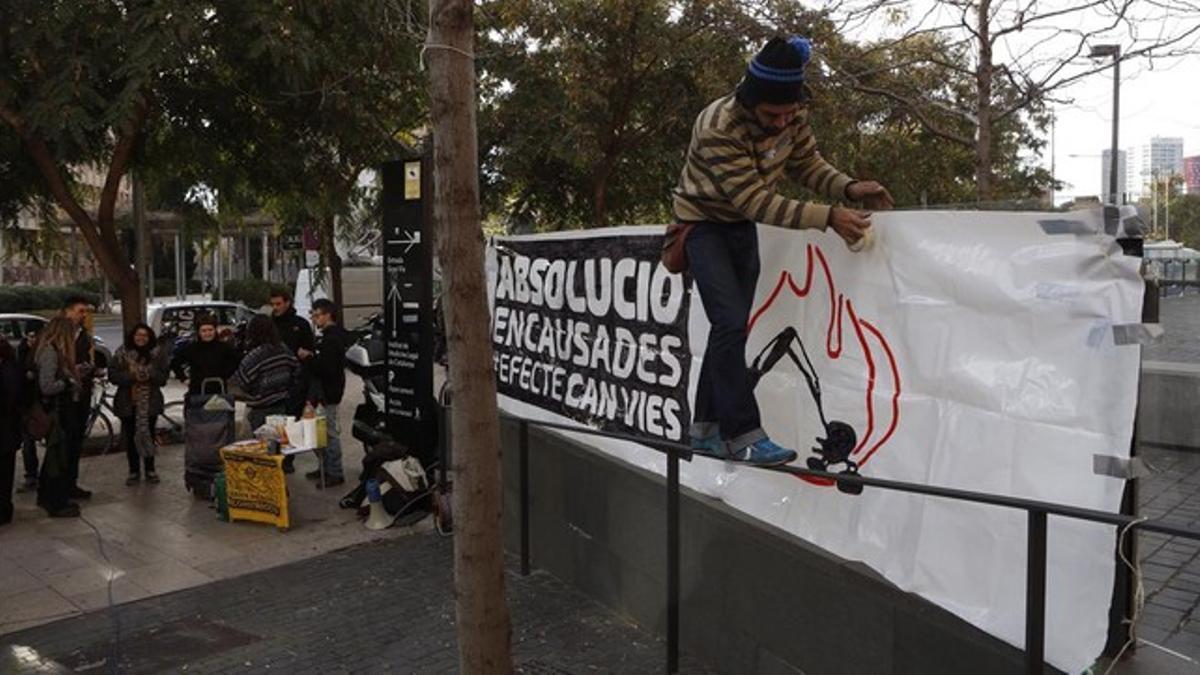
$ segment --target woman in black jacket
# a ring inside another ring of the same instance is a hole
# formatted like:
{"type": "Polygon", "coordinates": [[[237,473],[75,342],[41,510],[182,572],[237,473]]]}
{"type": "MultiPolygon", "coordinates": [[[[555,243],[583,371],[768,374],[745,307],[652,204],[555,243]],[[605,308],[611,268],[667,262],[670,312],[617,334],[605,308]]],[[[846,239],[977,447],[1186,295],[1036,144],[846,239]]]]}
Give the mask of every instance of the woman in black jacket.
{"type": "Polygon", "coordinates": [[[134,485],[141,481],[143,464],[147,483],[158,483],[159,479],[155,470],[155,421],[164,409],[163,387],[168,381],[167,359],[158,347],[155,333],[147,324],[139,324],[127,335],[124,345],[114,355],[109,367],[109,380],[118,386],[113,402],[113,410],[121,420],[122,438],[129,464],[129,476],[125,484],[134,485]]]}
{"type": "Polygon", "coordinates": [[[207,392],[202,388],[206,380],[220,380],[223,387],[236,370],[240,360],[237,350],[230,344],[218,339],[218,321],[211,313],[198,316],[195,322],[195,339],[180,350],[172,360],[171,370],[180,381],[185,381],[188,385],[188,395],[217,392],[207,392]]]}
{"type": "Polygon", "coordinates": [[[17,450],[21,445],[23,416],[19,412],[23,401],[24,373],[17,359],[16,353],[6,339],[0,338],[0,411],[5,411],[0,417],[0,526],[12,522],[13,512],[12,494],[17,450]]]}

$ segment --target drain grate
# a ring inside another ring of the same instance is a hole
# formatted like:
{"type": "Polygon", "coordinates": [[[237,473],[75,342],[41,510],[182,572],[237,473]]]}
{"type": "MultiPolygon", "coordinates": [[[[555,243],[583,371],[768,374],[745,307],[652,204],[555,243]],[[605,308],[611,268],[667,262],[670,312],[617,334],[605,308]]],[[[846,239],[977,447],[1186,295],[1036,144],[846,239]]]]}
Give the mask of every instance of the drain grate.
{"type": "Polygon", "coordinates": [[[116,669],[123,674],[155,673],[203,660],[261,640],[259,636],[247,633],[225,625],[202,619],[183,619],[122,636],[115,649],[111,642],[97,642],[54,659],[59,664],[77,672],[96,670],[102,672],[114,672],[108,660],[115,656],[119,661],[116,669]]]}
{"type": "Polygon", "coordinates": [[[546,662],[540,659],[532,659],[519,664],[516,669],[516,672],[526,675],[571,675],[572,671],[546,662]]]}

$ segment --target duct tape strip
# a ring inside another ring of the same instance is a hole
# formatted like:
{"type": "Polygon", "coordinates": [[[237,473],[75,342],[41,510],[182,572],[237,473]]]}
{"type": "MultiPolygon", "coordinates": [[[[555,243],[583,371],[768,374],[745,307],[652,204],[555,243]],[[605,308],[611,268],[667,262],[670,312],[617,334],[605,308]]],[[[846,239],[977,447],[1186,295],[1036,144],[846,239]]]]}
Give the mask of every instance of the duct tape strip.
{"type": "Polygon", "coordinates": [[[1122,232],[1125,237],[1140,237],[1148,233],[1148,229],[1140,216],[1136,214],[1126,217],[1122,221],[1122,232]]]}
{"type": "Polygon", "coordinates": [[[1116,236],[1121,222],[1121,211],[1116,205],[1106,205],[1103,210],[1103,214],[1105,226],[1105,233],[1111,236],[1116,236]]]}
{"type": "Polygon", "coordinates": [[[1139,323],[1135,324],[1124,324],[1112,326],[1114,342],[1117,345],[1131,345],[1136,344],[1147,346],[1157,343],[1165,332],[1161,325],[1157,323],[1139,323]]]}
{"type": "Polygon", "coordinates": [[[1093,472],[1097,475],[1112,477],[1122,479],[1135,479],[1150,476],[1153,472],[1148,464],[1141,457],[1134,457],[1127,459],[1110,455],[1103,455],[1095,454],[1093,458],[1093,472]]]}
{"type": "Polygon", "coordinates": [[[1047,235],[1093,235],[1097,233],[1096,227],[1084,221],[1079,220],[1057,219],[1038,220],[1038,223],[1047,235]]]}

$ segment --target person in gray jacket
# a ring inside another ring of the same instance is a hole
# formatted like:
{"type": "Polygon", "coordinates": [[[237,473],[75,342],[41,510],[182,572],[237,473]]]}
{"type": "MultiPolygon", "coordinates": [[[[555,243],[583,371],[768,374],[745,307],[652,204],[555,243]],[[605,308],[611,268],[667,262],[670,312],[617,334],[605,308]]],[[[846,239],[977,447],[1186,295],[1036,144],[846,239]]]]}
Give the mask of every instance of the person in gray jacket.
{"type": "Polygon", "coordinates": [[[73,429],[83,423],[74,418],[83,394],[83,385],[76,366],[75,353],[75,326],[65,317],[54,317],[39,335],[35,352],[37,379],[36,405],[40,405],[50,419],[45,441],[46,449],[38,480],[38,503],[52,518],[78,517],[80,513],[79,505],[70,501],[74,478],[67,444],[73,429]]]}
{"type": "Polygon", "coordinates": [[[114,355],[109,367],[109,380],[118,386],[113,403],[114,411],[121,421],[122,442],[128,458],[129,472],[126,485],[132,486],[141,482],[143,466],[147,483],[156,484],[160,481],[155,469],[156,440],[156,419],[164,410],[163,386],[167,383],[169,375],[169,362],[163,350],[159,348],[154,331],[147,324],[139,323],[126,337],[124,344],[114,355]]]}

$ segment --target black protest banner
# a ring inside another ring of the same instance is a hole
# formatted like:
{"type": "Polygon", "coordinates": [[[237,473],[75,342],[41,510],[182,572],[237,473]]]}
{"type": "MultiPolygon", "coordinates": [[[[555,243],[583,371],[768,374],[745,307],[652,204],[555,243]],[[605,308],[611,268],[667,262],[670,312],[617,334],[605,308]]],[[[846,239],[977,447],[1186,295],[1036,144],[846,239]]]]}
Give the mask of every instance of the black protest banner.
{"type": "Polygon", "coordinates": [[[499,393],[600,429],[675,441],[684,440],[691,414],[687,393],[691,363],[688,336],[689,307],[684,276],[668,273],[659,263],[661,236],[627,234],[619,236],[498,240],[492,333],[499,393]]]}

